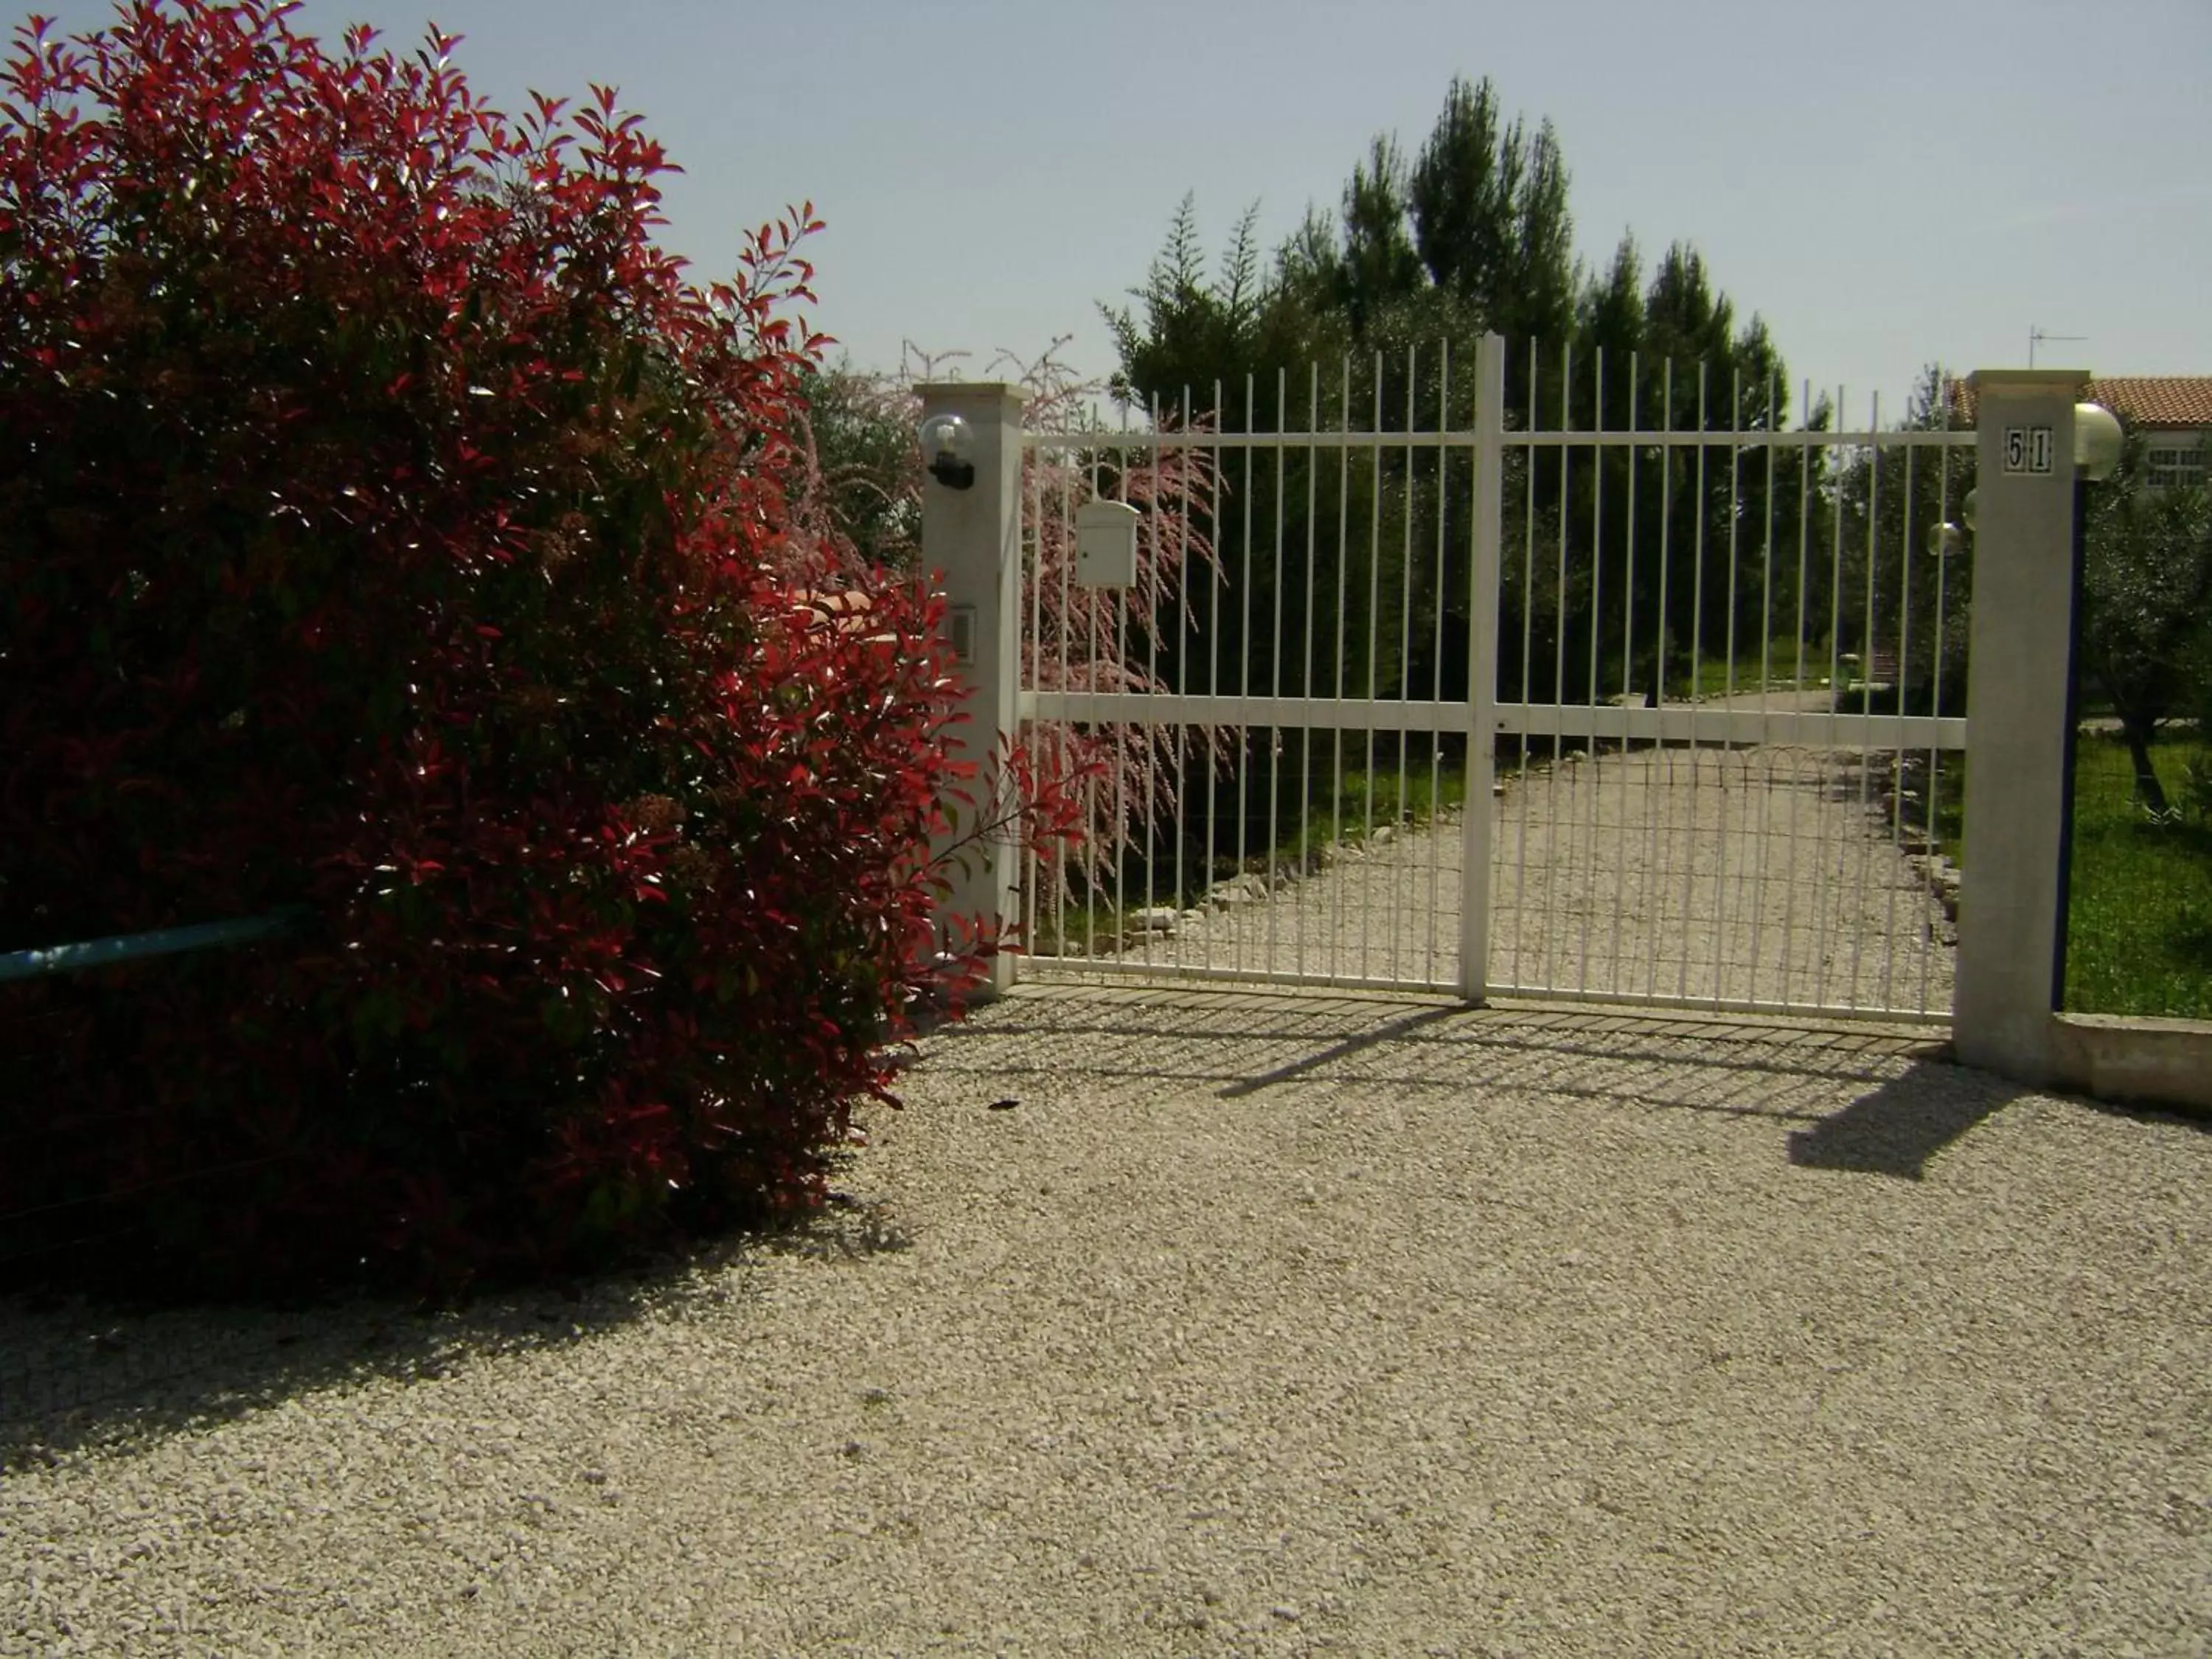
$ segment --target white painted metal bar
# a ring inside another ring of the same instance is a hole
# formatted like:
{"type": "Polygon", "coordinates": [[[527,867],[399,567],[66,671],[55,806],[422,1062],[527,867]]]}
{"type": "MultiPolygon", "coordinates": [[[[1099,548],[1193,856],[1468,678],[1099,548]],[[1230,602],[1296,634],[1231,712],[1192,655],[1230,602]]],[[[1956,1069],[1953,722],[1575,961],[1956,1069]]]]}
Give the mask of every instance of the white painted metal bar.
{"type": "MultiPolygon", "coordinates": [[[[1844,580],[1843,514],[1832,511],[1829,649],[1830,673],[1828,678],[1832,704],[1842,695],[1841,656],[1844,580]]],[[[1832,869],[1839,872],[1848,856],[1836,844],[1836,814],[1822,813],[1819,844],[1820,864],[1824,880],[1832,869]]],[[[1829,960],[1827,944],[1833,904],[1825,892],[1820,895],[1814,961],[1824,963],[1829,960]]],[[[1823,794],[1827,793],[1835,763],[1832,751],[1823,760],[1823,794]]],[[[1835,407],[1839,413],[1847,407],[1845,387],[1839,384],[1835,407]]]]}
{"type": "MultiPolygon", "coordinates": [[[[1534,562],[1537,482],[1533,456],[1524,451],[1522,457],[1524,488],[1521,597],[1521,702],[1528,703],[1533,691],[1534,562]]],[[[1516,981],[1521,977],[1523,945],[1528,933],[1528,835],[1533,811],[1529,785],[1530,733],[1522,729],[1516,787],[1521,796],[1516,859],[1514,948],[1506,978],[1516,981]]],[[[1535,392],[1540,360],[1537,343],[1531,340],[1528,349],[1527,426],[1535,425],[1535,392]]]]}
{"type": "MultiPolygon", "coordinates": [[[[1367,701],[1371,705],[1376,701],[1381,587],[1382,539],[1382,450],[1379,444],[1371,450],[1369,545],[1369,580],[1367,662],[1367,701]]],[[[1363,843],[1373,846],[1376,726],[1371,714],[1366,721],[1363,756],[1363,843]]],[[[1371,894],[1363,890],[1358,929],[1360,972],[1364,977],[1369,964],[1373,920],[1371,894]]],[[[1373,425],[1379,431],[1382,417],[1383,358],[1379,349],[1373,358],[1373,425]]]]}
{"type": "MultiPolygon", "coordinates": [[[[1216,835],[1220,795],[1216,771],[1220,757],[1215,732],[1206,732],[1207,769],[1206,822],[1206,878],[1210,888],[1218,870],[1216,835]]],[[[1224,553],[1217,540],[1213,549],[1217,568],[1216,579],[1208,583],[1209,600],[1207,619],[1207,691],[1210,696],[1218,694],[1219,623],[1223,586],[1218,569],[1224,553]]],[[[1213,451],[1209,510],[1211,525],[1218,527],[1221,522],[1224,469],[1218,441],[1224,407],[1223,383],[1218,380],[1212,385],[1213,435],[1218,440],[1213,451]]],[[[1242,744],[1244,733],[1236,731],[1231,738],[1242,744]]]]}
{"type": "MultiPolygon", "coordinates": [[[[1344,699],[1351,556],[1350,502],[1351,487],[1351,450],[1339,449],[1338,503],[1336,544],[1337,581],[1334,695],[1339,701],[1344,699]]],[[[1333,845],[1341,847],[1344,838],[1343,801],[1345,726],[1332,727],[1333,759],[1329,794],[1333,845]]],[[[1351,358],[1347,352],[1340,360],[1340,423],[1347,429],[1352,422],[1351,358]]],[[[1331,897],[1331,939],[1337,942],[1344,937],[1346,883],[1334,883],[1331,897]]]]}
{"type": "Polygon", "coordinates": [[[1772,708],[1706,708],[1680,702],[1654,708],[1640,706],[1499,703],[1494,708],[1497,729],[1506,733],[1529,731],[1571,738],[1729,748],[1768,745],[1873,751],[1898,746],[1963,750],[1968,725],[1963,717],[1784,711],[1772,708]]]}
{"type": "MultiPolygon", "coordinates": [[[[1706,775],[1697,760],[1697,701],[1705,687],[1705,513],[1698,511],[1690,565],[1690,842],[1697,836],[1697,811],[1706,775]]],[[[1681,919],[1687,923],[1697,915],[1697,860],[1693,854],[1681,860],[1681,919]]],[[[1697,430],[1707,432],[1710,412],[1705,405],[1705,376],[1711,365],[1700,362],[1697,367],[1697,430]]],[[[1705,505],[1705,444],[1690,453],[1697,467],[1697,503],[1705,505]]],[[[1681,994],[1690,994],[1690,933],[1685,933],[1681,950],[1681,994]]],[[[1721,950],[1721,931],[1713,928],[1712,950],[1721,950]]],[[[1728,838],[1721,836],[1721,856],[1728,856],[1728,838]]]]}
{"type": "MultiPolygon", "coordinates": [[[[1431,616],[1434,636],[1431,646],[1431,697],[1440,701],[1443,696],[1444,614],[1447,609],[1449,490],[1451,451],[1440,449],[1437,453],[1434,507],[1436,524],[1436,555],[1431,616]]],[[[1447,839],[1440,831],[1446,822],[1443,743],[1432,736],[1427,745],[1430,759],[1430,815],[1433,833],[1427,837],[1428,865],[1426,977],[1433,982],[1439,977],[1437,960],[1442,861],[1447,839]]],[[[1448,427],[1450,420],[1450,355],[1449,340],[1438,346],[1438,426],[1448,427]]]]}
{"type": "MultiPolygon", "coordinates": [[[[1309,454],[1306,462],[1306,549],[1303,641],[1299,681],[1300,697],[1310,699],[1316,693],[1314,675],[1315,593],[1316,570],[1316,520],[1318,509],[1318,455],[1309,454]]],[[[1312,827],[1313,726],[1301,728],[1300,830],[1297,843],[1297,855],[1300,877],[1314,872],[1318,846],[1312,827]]],[[[1307,418],[1308,430],[1318,429],[1320,423],[1320,376],[1318,363],[1310,367],[1307,418]]],[[[1294,971],[1305,971],[1305,927],[1298,928],[1294,971]]]]}
{"type": "MultiPolygon", "coordinates": [[[[1176,644],[1171,659],[1176,667],[1176,690],[1188,690],[1189,673],[1188,643],[1192,632],[1188,593],[1189,520],[1187,511],[1176,514],[1179,549],[1177,565],[1176,644]]],[[[1188,727],[1176,730],[1175,794],[1179,817],[1174,827],[1174,884],[1178,910],[1189,902],[1192,894],[1184,862],[1187,840],[1181,815],[1189,811],[1190,799],[1187,761],[1189,735],[1188,727]]],[[[1180,394],[1179,428],[1188,431],[1192,417],[1189,387],[1185,385],[1180,394]]],[[[1188,503],[1190,481],[1187,475],[1178,481],[1178,500],[1188,503]]],[[[1179,934],[1174,952],[1179,967],[1186,953],[1179,934]]],[[[1211,788],[1211,748],[1209,744],[1204,779],[1211,788]]]]}
{"type": "Polygon", "coordinates": [[[1725,994],[1677,996],[1547,987],[1500,985],[1492,988],[1494,998],[1695,1012],[1790,1016],[1829,1020],[1847,1015],[1875,1018],[1886,1024],[1902,1025],[1947,1024],[1951,1017],[1948,1009],[1928,1012],[1842,1006],[1820,1000],[1787,1000],[1725,994]]]}
{"type": "MultiPolygon", "coordinates": [[[[1243,450],[1243,498],[1247,506],[1242,515],[1243,557],[1239,587],[1241,614],[1238,682],[1240,696],[1250,696],[1253,514],[1249,505],[1253,500],[1253,459],[1250,447],[1243,450]]],[[[1237,869],[1241,872],[1248,869],[1249,804],[1249,770],[1252,745],[1249,733],[1244,733],[1237,745],[1237,869]]],[[[1252,435],[1255,423],[1255,382],[1249,372],[1245,378],[1244,434],[1252,435]]],[[[1246,932],[1240,914],[1232,933],[1236,966],[1243,968],[1246,932]]]]}
{"type": "MultiPolygon", "coordinates": [[[[1286,450],[1279,445],[1275,449],[1272,577],[1273,606],[1269,656],[1272,697],[1282,698],[1283,550],[1286,450]]],[[[1277,728],[1270,732],[1267,825],[1263,836],[1263,879],[1272,889],[1279,866],[1275,854],[1280,823],[1281,731],[1277,728]]],[[[1271,903],[1267,906],[1267,956],[1273,961],[1278,947],[1281,906],[1271,903]]],[[[1279,366],[1275,404],[1278,428],[1286,425],[1287,370],[1279,366]]]]}
{"type": "MultiPolygon", "coordinates": [[[[1765,470],[1761,526],[1760,665],[1759,684],[1759,711],[1766,714],[1773,680],[1772,647],[1773,630],[1774,507],[1779,451],[1770,446],[1765,453],[1765,470]]],[[[1750,952],[1752,973],[1757,977],[1764,960],[1765,899],[1771,868],[1772,836],[1759,837],[1757,865],[1753,884],[1750,952]]],[[[1764,390],[1765,419],[1770,426],[1778,425],[1782,395],[1780,385],[1770,377],[1764,390]]],[[[1788,939],[1785,933],[1779,954],[1786,975],[1789,960],[1788,939]]],[[[1797,793],[1793,788],[1788,797],[1794,813],[1797,793]]]]}
{"type": "MultiPolygon", "coordinates": [[[[1402,692],[1411,671],[1413,630],[1414,513],[1417,483],[1410,446],[1402,452],[1403,474],[1401,550],[1400,641],[1396,677],[1402,692]]],[[[1408,734],[1401,726],[1398,735],[1394,801],[1394,842],[1406,836],[1411,817],[1408,769],[1408,734]]],[[[1401,927],[1401,913],[1406,898],[1404,880],[1389,882],[1389,935],[1394,964],[1401,961],[1408,944],[1401,927]]],[[[1407,430],[1410,433],[1418,423],[1418,347],[1409,343],[1407,356],[1407,430]]]]}
{"type": "MultiPolygon", "coordinates": [[[[1907,688],[1912,684],[1911,664],[1911,532],[1914,452],[1906,449],[1904,453],[1904,475],[1899,511],[1899,620],[1893,690],[1900,713],[1904,709],[1907,688]]],[[[1903,792],[1907,783],[1902,743],[1883,757],[1891,790],[1886,816],[1889,822],[1889,839],[1893,858],[1901,862],[1903,855],[1903,792]]],[[[1881,1003],[1889,1006],[1895,1000],[1895,951],[1883,951],[1881,1003]]],[[[1889,938],[1896,938],[1898,883],[1887,882],[1887,929],[1889,938]]]]}
{"type": "Polygon", "coordinates": [[[1476,428],[1481,438],[1474,450],[1470,492],[1469,702],[1471,719],[1466,763],[1466,801],[1462,816],[1460,988],[1468,1000],[1482,1000],[1488,993],[1492,902],[1492,842],[1494,828],[1493,786],[1495,759],[1496,650],[1502,522],[1502,441],[1504,396],[1504,342],[1492,333],[1478,343],[1476,363],[1476,428]]]}
{"type": "MultiPolygon", "coordinates": [[[[1875,453],[1869,469],[1864,593],[1860,633],[1863,648],[1860,675],[1862,713],[1871,711],[1877,617],[1876,599],[1879,565],[1878,541],[1881,474],[1879,452],[1875,453]]],[[[1852,928],[1852,960],[1849,1000],[1857,1004],[1865,951],[1866,929],[1852,928]]],[[[1856,848],[1859,876],[1856,909],[1863,914],[1872,858],[1871,837],[1861,836],[1856,848]]],[[[1869,753],[1862,757],[1858,769],[1859,806],[1863,825],[1871,814],[1870,788],[1874,759],[1869,753]]],[[[1874,414],[1869,425],[1879,430],[1879,390],[1869,397],[1874,414]]]]}
{"type": "MultiPolygon", "coordinates": [[[[1540,430],[1526,426],[1509,429],[1504,436],[1507,446],[1535,448],[1583,447],[1698,447],[1737,446],[1762,448],[1904,447],[1971,447],[1976,440],[1972,430],[1887,431],[1664,429],[1540,430]]],[[[1306,433],[1133,431],[1109,434],[1103,441],[1117,447],[1234,450],[1287,447],[1294,449],[1476,447],[1480,435],[1474,430],[1405,433],[1383,429],[1379,425],[1370,431],[1328,430],[1306,433]]],[[[1042,452],[1093,449],[1103,441],[1099,433],[1024,433],[1024,447],[1042,452]]]]}
{"type": "MultiPolygon", "coordinates": [[[[1613,741],[1727,747],[1768,745],[1871,751],[1900,747],[1962,750],[1968,726],[1965,717],[1745,709],[1700,709],[1688,703],[1648,707],[1494,702],[1492,728],[1497,732],[1613,741]]],[[[1459,701],[1185,696],[1139,692],[1024,692],[1018,702],[1024,719],[1094,726],[1261,727],[1406,733],[1466,734],[1474,729],[1471,705],[1459,701]]]]}

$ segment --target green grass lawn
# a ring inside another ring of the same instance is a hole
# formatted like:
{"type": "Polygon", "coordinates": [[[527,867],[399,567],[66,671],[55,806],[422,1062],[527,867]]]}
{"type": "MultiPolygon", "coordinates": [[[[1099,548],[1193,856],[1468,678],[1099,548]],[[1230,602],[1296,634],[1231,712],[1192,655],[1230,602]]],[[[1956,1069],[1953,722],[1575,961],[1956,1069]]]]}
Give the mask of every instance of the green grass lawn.
{"type": "Polygon", "coordinates": [[[2070,1012],[2212,1018],[2212,814],[2191,805],[2187,768],[2212,776],[2212,744],[2171,737],[2154,748],[2154,763],[2174,813],[2167,823],[2155,823],[2134,799],[2134,776],[2126,747],[2114,737],[2084,732],[2077,749],[2071,890],[2064,1006],[2070,1012]]]}
{"type": "MultiPolygon", "coordinates": [[[[1665,696],[1674,700],[1757,693],[1764,682],[1771,690],[1802,684],[1809,690],[1825,688],[1835,665],[1826,646],[1780,635],[1762,646],[1757,639],[1739,639],[1734,665],[1726,659],[1726,641],[1704,641],[1694,678],[1685,671],[1669,675],[1665,696]]],[[[1848,681],[1853,668],[1847,663],[1837,671],[1848,681]]]]}

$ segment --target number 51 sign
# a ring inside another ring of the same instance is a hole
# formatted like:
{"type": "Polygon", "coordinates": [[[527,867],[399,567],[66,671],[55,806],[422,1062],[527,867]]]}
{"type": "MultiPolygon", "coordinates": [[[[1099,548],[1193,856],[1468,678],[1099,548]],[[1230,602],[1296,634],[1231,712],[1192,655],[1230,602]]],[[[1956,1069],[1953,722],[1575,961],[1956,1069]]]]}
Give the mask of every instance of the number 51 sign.
{"type": "Polygon", "coordinates": [[[2049,425],[2007,427],[2004,430],[2003,473],[2046,475],[2053,471],[2054,449],[2054,428],[2049,425]]]}

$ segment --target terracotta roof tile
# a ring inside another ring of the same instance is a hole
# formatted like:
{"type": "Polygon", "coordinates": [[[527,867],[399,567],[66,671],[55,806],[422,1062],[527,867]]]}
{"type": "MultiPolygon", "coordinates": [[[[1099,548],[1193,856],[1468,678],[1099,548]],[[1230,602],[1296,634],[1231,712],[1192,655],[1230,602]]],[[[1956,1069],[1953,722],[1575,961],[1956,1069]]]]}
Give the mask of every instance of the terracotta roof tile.
{"type": "MultiPolygon", "coordinates": [[[[2194,429],[2212,427],[2212,375],[2123,376],[2097,378],[2091,381],[2087,396],[2121,416],[2129,426],[2150,429],[2194,429]]],[[[1963,379],[1952,382],[1954,421],[1961,427],[1973,424],[1975,418],[1975,401],[1972,389],[1963,379]]]]}
{"type": "Polygon", "coordinates": [[[2212,375],[2102,378],[2092,381],[2091,397],[2131,424],[2155,428],[2197,428],[2212,426],[2212,375]]]}

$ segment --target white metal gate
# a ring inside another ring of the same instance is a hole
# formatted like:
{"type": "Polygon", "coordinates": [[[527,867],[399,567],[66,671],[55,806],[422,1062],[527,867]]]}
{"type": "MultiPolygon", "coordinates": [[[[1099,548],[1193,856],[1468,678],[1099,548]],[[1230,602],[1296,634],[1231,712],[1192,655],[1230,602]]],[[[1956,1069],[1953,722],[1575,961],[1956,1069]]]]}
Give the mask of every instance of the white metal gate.
{"type": "Polygon", "coordinates": [[[1779,391],[1674,365],[1509,353],[1492,336],[1466,366],[1443,349],[1276,375],[1151,410],[1142,429],[1025,433],[1024,650],[1020,714],[1033,744],[1088,744],[1104,767],[1086,798],[1086,851],[1030,861],[1022,885],[1029,953],[1053,970],[1406,988],[1697,1007],[1949,1017],[1951,933],[1937,842],[1956,832],[1956,751],[1962,749],[1964,563],[1941,530],[1965,490],[1974,434],[1945,428],[1946,398],[1926,429],[1829,430],[1834,408],[1805,398],[1791,426],[1779,391]],[[1129,501],[1142,514],[1139,582],[1126,591],[1082,587],[1071,559],[1075,507],[1095,494],[1129,501]]]}

